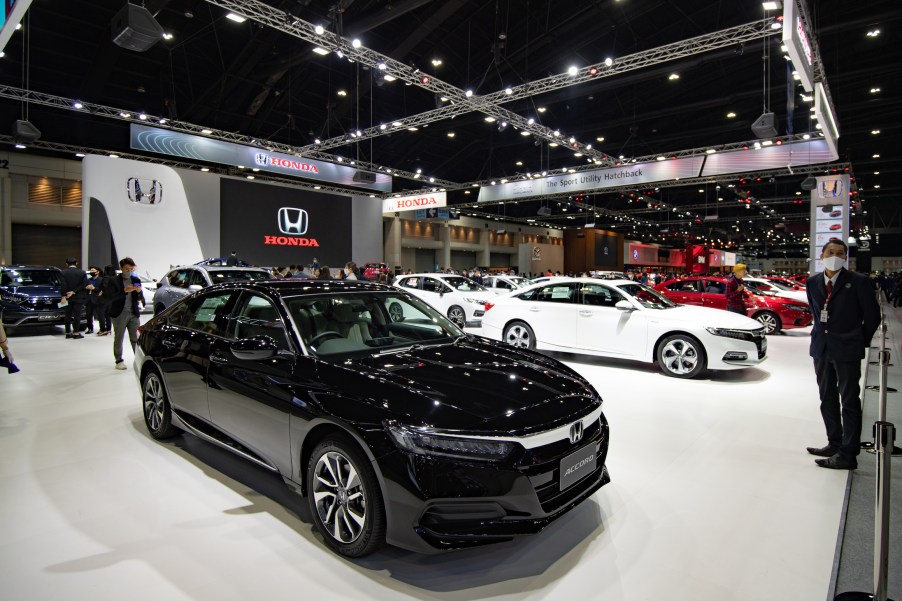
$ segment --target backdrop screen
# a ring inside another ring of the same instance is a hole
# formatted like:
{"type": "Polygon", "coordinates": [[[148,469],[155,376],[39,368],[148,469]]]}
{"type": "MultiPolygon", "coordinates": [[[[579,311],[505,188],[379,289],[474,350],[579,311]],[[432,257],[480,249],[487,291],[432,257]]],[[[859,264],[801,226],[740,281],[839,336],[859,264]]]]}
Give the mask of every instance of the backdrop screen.
{"type": "Polygon", "coordinates": [[[622,268],[618,263],[617,250],[618,237],[609,235],[595,234],[595,243],[594,247],[595,253],[595,266],[600,267],[613,267],[622,268]]]}
{"type": "Polygon", "coordinates": [[[343,267],[351,258],[351,198],[286,187],[226,179],[221,179],[221,206],[220,235],[221,245],[221,256],[225,257],[233,250],[237,250],[239,258],[260,266],[308,265],[316,257],[320,265],[343,267]]]}

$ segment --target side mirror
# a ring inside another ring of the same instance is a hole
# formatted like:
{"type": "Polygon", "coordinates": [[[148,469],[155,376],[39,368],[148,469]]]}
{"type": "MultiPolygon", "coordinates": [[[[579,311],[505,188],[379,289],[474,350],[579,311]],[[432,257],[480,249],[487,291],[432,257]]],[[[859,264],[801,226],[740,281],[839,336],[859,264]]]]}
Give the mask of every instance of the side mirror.
{"type": "Polygon", "coordinates": [[[279,352],[275,342],[269,336],[255,336],[255,337],[238,340],[232,343],[230,349],[233,355],[240,360],[251,361],[257,361],[269,359],[273,357],[279,352]]]}
{"type": "Polygon", "coordinates": [[[203,288],[202,286],[195,284],[188,287],[188,290],[193,292],[202,290],[203,288]]]}
{"type": "Polygon", "coordinates": [[[615,306],[618,310],[625,311],[634,311],[635,307],[627,300],[621,300],[616,303],[615,306]]]}

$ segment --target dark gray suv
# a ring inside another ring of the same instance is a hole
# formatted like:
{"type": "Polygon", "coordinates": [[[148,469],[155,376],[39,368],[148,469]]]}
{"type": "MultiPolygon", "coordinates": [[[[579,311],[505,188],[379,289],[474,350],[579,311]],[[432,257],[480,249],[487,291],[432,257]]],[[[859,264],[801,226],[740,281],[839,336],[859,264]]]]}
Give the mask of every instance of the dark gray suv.
{"type": "Polygon", "coordinates": [[[63,325],[64,310],[58,307],[61,296],[61,280],[60,271],[57,267],[21,265],[0,267],[0,307],[2,307],[2,323],[7,330],[27,326],[63,325]]]}

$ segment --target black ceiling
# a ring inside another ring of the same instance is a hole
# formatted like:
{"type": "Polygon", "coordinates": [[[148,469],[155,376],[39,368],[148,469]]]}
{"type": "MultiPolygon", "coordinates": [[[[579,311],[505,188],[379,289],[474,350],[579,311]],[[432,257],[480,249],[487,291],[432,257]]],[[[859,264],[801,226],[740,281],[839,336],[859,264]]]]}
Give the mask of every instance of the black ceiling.
{"type": "MultiPolygon", "coordinates": [[[[378,72],[334,55],[314,55],[310,43],[250,20],[239,24],[225,18],[226,10],[202,0],[148,0],[145,4],[171,38],[140,54],[113,44],[109,25],[126,0],[34,0],[22,31],[12,37],[1,60],[0,84],[169,118],[298,146],[434,109],[440,103],[432,92],[397,82],[378,82],[378,72]]],[[[346,37],[359,37],[365,46],[476,94],[490,93],[583,66],[759,20],[766,16],[760,2],[749,0],[508,0],[489,2],[459,0],[267,0],[267,4],[346,37]]],[[[749,126],[763,111],[767,96],[784,135],[788,127],[787,84],[791,85],[794,131],[809,131],[808,104],[788,76],[777,35],[766,40],[737,45],[577,85],[507,104],[505,108],[571,135],[613,157],[641,156],[755,139],[749,126]],[[764,65],[769,65],[769,85],[765,86],[764,65]]],[[[902,155],[893,139],[900,135],[902,55],[898,42],[902,11],[897,0],[858,2],[811,0],[809,7],[841,130],[840,161],[849,161],[864,203],[855,219],[855,227],[902,228],[896,205],[902,155]]],[[[335,154],[458,182],[492,179],[586,164],[563,147],[551,148],[510,128],[501,132],[479,112],[329,150],[335,154]]],[[[668,209],[636,214],[640,205],[625,192],[588,195],[585,203],[631,214],[639,220],[637,236],[666,242],[687,232],[735,243],[772,233],[777,246],[794,238],[785,232],[804,231],[807,207],[792,203],[803,177],[786,173],[742,183],[761,203],[748,210],[726,186],[740,178],[700,186],[664,188],[647,196],[641,206],[667,205],[668,209]],[[693,224],[671,208],[707,203],[712,207],[694,212],[696,218],[717,212],[720,220],[693,224]],[[755,215],[754,223],[734,223],[755,215]]],[[[128,149],[128,123],[56,108],[30,105],[27,116],[42,132],[42,140],[119,151],[128,149]]],[[[507,218],[535,216],[537,202],[482,208],[507,218]]],[[[0,115],[10,124],[24,109],[16,100],[0,99],[0,115]]],[[[562,215],[566,197],[549,223],[572,226],[577,207],[562,215]]],[[[395,178],[395,191],[419,188],[421,182],[395,178]]],[[[461,190],[448,194],[452,205],[476,200],[461,190]]]]}

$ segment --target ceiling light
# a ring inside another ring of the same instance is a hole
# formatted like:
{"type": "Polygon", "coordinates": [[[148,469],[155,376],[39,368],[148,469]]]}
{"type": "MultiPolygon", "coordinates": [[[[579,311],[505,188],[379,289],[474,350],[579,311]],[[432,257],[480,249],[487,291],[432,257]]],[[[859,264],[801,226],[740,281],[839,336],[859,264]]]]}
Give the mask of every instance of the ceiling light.
{"type": "Polygon", "coordinates": [[[4,51],[0,51],[0,58],[1,58],[5,56],[5,52],[4,51]]]}
{"type": "Polygon", "coordinates": [[[321,189],[321,186],[314,186],[314,189],[317,190],[321,189]]]}
{"type": "Polygon", "coordinates": [[[872,94],[876,94],[881,92],[881,90],[879,87],[875,87],[870,89],[870,93],[872,94]]]}
{"type": "Polygon", "coordinates": [[[874,175],[878,175],[881,173],[878,171],[873,172],[874,175]]]}
{"type": "Polygon", "coordinates": [[[341,89],[340,88],[337,92],[337,95],[342,97],[347,96],[347,92],[345,90],[341,89]]]}
{"type": "Polygon", "coordinates": [[[612,66],[613,63],[613,59],[609,57],[604,60],[604,64],[609,67],[612,66]]]}
{"type": "Polygon", "coordinates": [[[80,102],[76,101],[73,105],[73,108],[79,109],[83,108],[83,104],[80,102]]]}
{"type": "Polygon", "coordinates": [[[558,145],[559,144],[555,142],[551,142],[550,144],[549,142],[549,147],[557,147],[558,145]]]}
{"type": "Polygon", "coordinates": [[[208,172],[211,170],[207,167],[204,167],[200,169],[202,170],[200,171],[204,172],[208,172]]]}
{"type": "Polygon", "coordinates": [[[201,133],[204,134],[208,135],[213,133],[213,131],[208,129],[203,129],[202,128],[201,133]]]}
{"type": "Polygon", "coordinates": [[[806,134],[808,133],[804,134],[803,134],[802,138],[805,140],[811,139],[810,138],[810,134],[806,134]]]}
{"type": "Polygon", "coordinates": [[[409,127],[408,126],[408,131],[414,132],[419,130],[418,129],[418,128],[413,126],[409,127]]]}
{"type": "Polygon", "coordinates": [[[766,140],[762,142],[763,147],[764,146],[769,146],[773,144],[774,143],[770,140],[766,140]]]}
{"type": "Polygon", "coordinates": [[[771,29],[777,30],[782,28],[782,23],[780,22],[776,22],[771,25],[771,29]]]}
{"type": "Polygon", "coordinates": [[[879,129],[875,129],[871,131],[872,136],[873,135],[878,135],[881,133],[879,129]]]}
{"type": "Polygon", "coordinates": [[[676,73],[673,73],[669,75],[668,79],[671,80],[678,80],[680,77],[680,75],[676,73]]]}
{"type": "Polygon", "coordinates": [[[575,144],[576,142],[576,141],[575,137],[570,137],[568,141],[569,141],[570,144],[575,144]]]}
{"type": "Polygon", "coordinates": [[[119,158],[119,155],[115,154],[108,154],[109,158],[119,158]]]}
{"type": "Polygon", "coordinates": [[[76,153],[75,156],[81,158],[85,157],[85,154],[83,153],[76,153]]]}
{"type": "Polygon", "coordinates": [[[465,95],[466,97],[470,97],[473,95],[473,91],[469,89],[465,91],[465,95]]]}
{"type": "Polygon", "coordinates": [[[716,150],[714,149],[706,149],[705,153],[706,152],[708,154],[712,154],[716,152],[716,150]]]}
{"type": "Polygon", "coordinates": [[[325,31],[324,27],[321,25],[316,25],[314,28],[314,32],[318,35],[322,35],[325,31]]]}
{"type": "Polygon", "coordinates": [[[329,54],[329,50],[318,46],[313,48],[313,52],[318,54],[321,55],[325,55],[329,54]]]}
{"type": "Polygon", "coordinates": [[[248,175],[247,174],[246,179],[250,180],[254,180],[255,178],[256,177],[252,175],[248,175]]]}
{"type": "Polygon", "coordinates": [[[443,63],[441,59],[435,58],[433,60],[432,58],[431,64],[436,67],[441,66],[443,63]]]}
{"type": "Polygon", "coordinates": [[[395,127],[401,127],[403,123],[396,121],[391,124],[395,127]]]}
{"type": "Polygon", "coordinates": [[[147,115],[143,113],[139,114],[139,119],[141,120],[145,120],[147,119],[147,115]]]}
{"type": "Polygon", "coordinates": [[[656,159],[658,161],[664,161],[665,159],[665,157],[663,156],[657,156],[656,159]]]}
{"type": "Polygon", "coordinates": [[[875,189],[879,189],[881,186],[878,184],[876,184],[872,187],[875,189]]]}
{"type": "Polygon", "coordinates": [[[874,159],[880,158],[880,154],[873,154],[872,157],[874,159]]]}
{"type": "Polygon", "coordinates": [[[434,177],[430,177],[429,179],[430,183],[434,183],[435,182],[435,178],[434,177]]]}
{"type": "Polygon", "coordinates": [[[496,120],[495,118],[491,116],[488,116],[484,118],[484,121],[487,122],[492,123],[490,122],[495,122],[496,120]]]}
{"type": "Polygon", "coordinates": [[[15,148],[20,149],[26,149],[27,147],[23,144],[17,143],[16,145],[15,143],[15,148]]]}
{"type": "Polygon", "coordinates": [[[377,68],[380,70],[384,70],[388,67],[387,66],[384,62],[380,62],[377,64],[377,68]]]}
{"type": "Polygon", "coordinates": [[[874,30],[870,31],[867,32],[867,37],[871,37],[873,38],[879,36],[880,32],[879,28],[874,30]]]}
{"type": "Polygon", "coordinates": [[[546,112],[547,109],[544,107],[538,107],[537,110],[537,112],[542,113],[546,112]]]}
{"type": "Polygon", "coordinates": [[[561,134],[559,130],[555,130],[553,133],[554,136],[556,137],[560,137],[561,134]]]}
{"type": "Polygon", "coordinates": [[[730,112],[725,116],[728,118],[734,118],[736,117],[736,113],[734,112],[730,112]]]}
{"type": "Polygon", "coordinates": [[[517,161],[515,164],[518,166],[522,166],[523,164],[523,162],[521,161],[517,161]]]}
{"type": "Polygon", "coordinates": [[[512,88],[508,87],[504,89],[506,95],[511,95],[513,92],[512,88]]]}
{"type": "Polygon", "coordinates": [[[447,135],[447,137],[452,138],[454,138],[456,134],[454,133],[456,132],[448,132],[447,135]]]}
{"type": "Polygon", "coordinates": [[[167,40],[171,40],[174,38],[173,34],[169,33],[164,33],[163,35],[163,39],[167,40]]]}
{"type": "Polygon", "coordinates": [[[531,132],[527,131],[521,131],[520,134],[522,136],[527,136],[531,135],[531,132]]]}
{"type": "Polygon", "coordinates": [[[231,12],[229,12],[226,16],[226,18],[238,23],[242,23],[246,21],[246,17],[241,16],[231,12]]]}
{"type": "Polygon", "coordinates": [[[781,7],[780,2],[776,1],[766,1],[762,3],[762,7],[763,5],[764,10],[777,10],[781,7]]]}
{"type": "Polygon", "coordinates": [[[352,47],[356,49],[360,48],[362,46],[362,42],[359,39],[355,38],[352,42],[352,47]]]}
{"type": "Polygon", "coordinates": [[[383,78],[384,80],[388,82],[392,82],[396,80],[397,78],[394,76],[389,74],[385,74],[383,78]]]}
{"type": "Polygon", "coordinates": [[[535,123],[535,122],[534,118],[529,118],[527,122],[529,126],[530,125],[531,125],[535,123]]]}
{"type": "Polygon", "coordinates": [[[120,112],[120,116],[123,118],[127,118],[126,119],[131,117],[131,114],[126,112],[120,112]]]}

